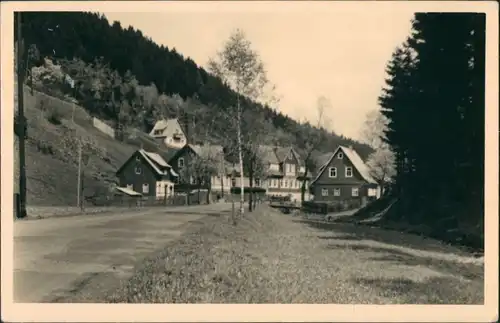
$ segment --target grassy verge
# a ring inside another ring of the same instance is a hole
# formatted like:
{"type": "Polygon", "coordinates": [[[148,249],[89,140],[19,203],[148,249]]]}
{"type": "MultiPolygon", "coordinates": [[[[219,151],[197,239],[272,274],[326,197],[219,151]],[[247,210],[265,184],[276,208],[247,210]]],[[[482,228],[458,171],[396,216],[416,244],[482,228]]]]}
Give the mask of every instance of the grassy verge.
{"type": "Polygon", "coordinates": [[[349,233],[343,228],[331,227],[327,229],[308,226],[293,217],[281,214],[262,205],[256,212],[246,215],[236,227],[230,225],[227,217],[207,217],[197,224],[196,229],[171,245],[159,254],[142,264],[131,278],[123,282],[120,288],[104,296],[100,301],[116,303],[338,303],[342,304],[435,303],[478,304],[483,302],[483,270],[481,266],[456,262],[451,254],[446,257],[439,257],[447,251],[423,252],[417,248],[418,242],[402,247],[386,242],[374,242],[371,238],[357,233],[354,225],[349,233]]]}

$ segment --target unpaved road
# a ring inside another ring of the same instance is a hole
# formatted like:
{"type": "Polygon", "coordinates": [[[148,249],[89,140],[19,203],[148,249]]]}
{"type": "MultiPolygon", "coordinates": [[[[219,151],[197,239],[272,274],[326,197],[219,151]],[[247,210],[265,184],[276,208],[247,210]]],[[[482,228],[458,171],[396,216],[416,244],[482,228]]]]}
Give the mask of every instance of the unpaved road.
{"type": "Polygon", "coordinates": [[[222,203],[202,206],[179,207],[168,209],[160,208],[122,214],[83,215],[79,217],[57,218],[28,221],[15,221],[14,226],[14,302],[50,302],[76,292],[80,292],[84,289],[107,289],[133,273],[133,269],[145,258],[164,248],[167,243],[177,238],[184,233],[190,222],[195,221],[207,215],[220,213],[230,209],[231,205],[222,203]]]}

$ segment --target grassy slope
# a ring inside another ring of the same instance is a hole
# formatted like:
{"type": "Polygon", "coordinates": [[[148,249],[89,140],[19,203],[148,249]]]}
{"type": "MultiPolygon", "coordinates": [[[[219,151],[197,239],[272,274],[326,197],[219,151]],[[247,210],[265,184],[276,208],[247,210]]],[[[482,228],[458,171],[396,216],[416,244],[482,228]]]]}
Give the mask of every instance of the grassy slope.
{"type": "Polygon", "coordinates": [[[262,204],[257,211],[244,217],[236,227],[230,225],[227,216],[208,216],[194,224],[197,228],[139,266],[134,276],[124,282],[119,289],[95,288],[77,291],[71,296],[60,301],[77,302],[186,303],[359,303],[370,304],[406,303],[435,303],[478,304],[483,302],[484,267],[482,263],[455,248],[417,236],[347,224],[325,224],[320,228],[314,223],[303,223],[297,218],[280,214],[262,204]]]}
{"type": "MultiPolygon", "coordinates": [[[[77,129],[80,134],[90,137],[96,142],[103,153],[98,156],[93,156],[86,170],[84,181],[86,189],[84,195],[89,195],[98,190],[106,190],[115,177],[115,170],[141,145],[136,141],[137,145],[120,142],[109,137],[92,126],[90,116],[83,108],[76,106],[74,115],[75,125],[71,122],[73,111],[73,105],[68,102],[37,92],[32,95],[27,87],[24,92],[25,112],[28,122],[28,136],[26,144],[27,202],[29,206],[35,205],[72,206],[76,204],[77,175],[77,152],[63,148],[61,144],[65,129],[77,129]],[[61,116],[62,125],[54,125],[47,120],[48,112],[42,113],[38,105],[43,97],[47,100],[47,110],[56,109],[61,116]]],[[[17,192],[18,172],[18,167],[15,166],[15,190],[17,192]]],[[[17,164],[17,155],[18,147],[16,143],[15,154],[15,165],[17,164]]]]}

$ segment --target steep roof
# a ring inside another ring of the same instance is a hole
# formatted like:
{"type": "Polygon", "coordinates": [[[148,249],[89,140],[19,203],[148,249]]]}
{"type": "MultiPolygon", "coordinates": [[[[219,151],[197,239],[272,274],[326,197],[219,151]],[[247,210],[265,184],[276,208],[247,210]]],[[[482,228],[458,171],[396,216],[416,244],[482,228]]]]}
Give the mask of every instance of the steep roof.
{"type": "Polygon", "coordinates": [[[139,152],[158,175],[166,175],[170,171],[173,176],[178,176],[173,170],[171,166],[158,154],[152,152],[148,152],[143,149],[141,149],[137,152],[139,152]],[[160,168],[165,168],[165,170],[164,170],[160,168]],[[159,165],[160,167],[157,166],[159,165]]]}
{"type": "Polygon", "coordinates": [[[220,158],[224,156],[223,147],[220,145],[197,145],[189,144],[188,146],[199,156],[203,158],[220,158]]]}
{"type": "Polygon", "coordinates": [[[279,162],[278,158],[275,152],[275,147],[274,147],[267,145],[260,145],[259,148],[259,152],[262,159],[266,162],[273,164],[278,164],[279,162]]]}
{"type": "Polygon", "coordinates": [[[145,151],[144,149],[139,149],[127,159],[123,165],[118,169],[116,173],[119,173],[132,157],[137,153],[142,156],[144,161],[150,165],[154,172],[158,175],[166,175],[170,172],[171,176],[179,176],[172,168],[163,158],[163,157],[156,153],[152,152],[145,151]]]}
{"type": "Polygon", "coordinates": [[[183,130],[177,118],[173,118],[171,119],[162,119],[156,122],[152,131],[157,130],[162,130],[162,136],[166,136],[170,137],[174,135],[177,129],[181,131],[183,134],[183,130]]]}
{"type": "Polygon", "coordinates": [[[116,187],[116,190],[127,195],[132,196],[142,196],[142,194],[126,187],[116,187]]]}
{"type": "Polygon", "coordinates": [[[368,168],[362,159],[354,149],[342,146],[341,146],[344,153],[349,159],[353,164],[358,171],[365,180],[370,183],[376,183],[376,182],[372,177],[369,172],[368,168]]]}
{"type": "Polygon", "coordinates": [[[283,162],[287,155],[289,154],[291,147],[277,147],[275,150],[277,158],[278,158],[279,162],[283,162]]]}
{"type": "MultiPolygon", "coordinates": [[[[375,184],[377,182],[369,175],[369,169],[361,158],[354,149],[342,146],[340,146],[331,154],[327,154],[330,156],[326,162],[320,167],[320,171],[317,174],[315,178],[311,183],[312,185],[320,177],[332,160],[337,153],[339,149],[343,151],[345,156],[349,159],[358,172],[359,172],[363,179],[369,183],[375,184]]],[[[320,158],[324,158],[325,155],[321,155],[320,158]]]]}

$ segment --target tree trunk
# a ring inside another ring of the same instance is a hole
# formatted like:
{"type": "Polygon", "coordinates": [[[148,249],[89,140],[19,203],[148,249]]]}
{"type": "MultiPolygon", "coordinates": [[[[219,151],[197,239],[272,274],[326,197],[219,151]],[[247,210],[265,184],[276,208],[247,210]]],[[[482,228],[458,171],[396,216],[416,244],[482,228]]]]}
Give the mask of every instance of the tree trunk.
{"type": "Polygon", "coordinates": [[[198,204],[202,205],[201,204],[201,180],[198,185],[198,193],[197,191],[198,195],[198,204]]]}
{"type": "Polygon", "coordinates": [[[301,202],[302,204],[305,200],[306,184],[307,179],[306,174],[307,176],[308,168],[306,164],[305,169],[305,171],[303,175],[302,183],[301,188],[301,202]]]}
{"type": "Polygon", "coordinates": [[[240,181],[241,181],[240,185],[241,189],[240,194],[240,216],[243,216],[244,212],[244,183],[243,160],[242,145],[241,122],[241,108],[239,100],[239,95],[237,95],[238,100],[237,105],[237,131],[238,151],[239,159],[240,177],[240,181]]]}
{"type": "Polygon", "coordinates": [[[224,177],[226,176],[222,175],[221,176],[221,197],[223,200],[224,196],[224,177]]]}
{"type": "Polygon", "coordinates": [[[236,225],[235,207],[234,196],[234,195],[232,192],[230,195],[231,199],[232,209],[231,216],[232,224],[235,225],[236,225]]]}
{"type": "Polygon", "coordinates": [[[211,184],[211,177],[210,177],[208,182],[207,191],[207,204],[210,204],[211,196],[211,190],[212,192],[211,187],[212,189],[211,184]]]}
{"type": "Polygon", "coordinates": [[[249,168],[249,185],[250,189],[249,194],[249,212],[252,212],[253,210],[253,204],[252,206],[253,200],[253,161],[250,161],[249,168]]]}

